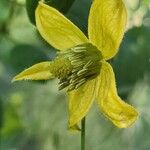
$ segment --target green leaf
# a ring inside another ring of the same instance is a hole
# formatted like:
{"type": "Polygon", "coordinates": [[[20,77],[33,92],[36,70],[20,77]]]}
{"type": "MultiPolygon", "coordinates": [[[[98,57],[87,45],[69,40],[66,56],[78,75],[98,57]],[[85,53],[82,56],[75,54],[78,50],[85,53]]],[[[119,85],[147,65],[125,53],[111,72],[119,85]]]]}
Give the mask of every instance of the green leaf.
{"type": "Polygon", "coordinates": [[[15,134],[18,130],[19,132],[21,128],[22,130],[22,124],[19,112],[18,110],[20,109],[21,102],[18,101],[18,103],[16,99],[13,99],[12,101],[12,99],[5,105],[3,115],[4,119],[3,122],[3,126],[2,126],[0,134],[4,137],[7,136],[5,137],[10,137],[8,136],[15,134]]]}
{"type": "Polygon", "coordinates": [[[10,54],[10,62],[11,66],[15,72],[16,73],[17,73],[30,66],[36,63],[37,63],[48,60],[48,59],[47,55],[43,51],[38,48],[31,45],[27,45],[23,44],[22,45],[18,45],[13,48],[10,54]]]}
{"type": "Polygon", "coordinates": [[[88,23],[88,17],[91,4],[91,1],[89,0],[76,0],[73,5],[70,9],[68,13],[67,12],[67,17],[76,25],[78,26],[81,31],[85,33],[85,35],[89,35],[87,33],[88,28],[87,30],[88,26],[87,27],[88,23]],[[80,6],[84,6],[84,10],[83,7],[80,6]]]}
{"type": "Polygon", "coordinates": [[[6,21],[8,17],[9,13],[10,4],[9,0],[0,0],[0,24],[6,21]]]}
{"type": "Polygon", "coordinates": [[[46,0],[48,4],[49,5],[53,7],[54,7],[60,11],[60,12],[65,13],[69,10],[75,0],[46,0]]]}
{"type": "Polygon", "coordinates": [[[26,0],[26,8],[29,19],[32,24],[35,24],[35,10],[38,4],[38,1],[40,0],[26,0]]]}
{"type": "Polygon", "coordinates": [[[135,27],[131,29],[126,33],[125,38],[123,42],[120,50],[117,56],[114,58],[113,63],[114,70],[116,74],[117,81],[119,88],[124,89],[126,89],[123,96],[127,97],[127,92],[128,94],[135,84],[137,82],[140,80],[144,79],[145,75],[149,75],[150,73],[149,62],[150,52],[149,39],[150,31],[149,27],[146,27],[142,26],[140,27],[135,27]]]}
{"type": "Polygon", "coordinates": [[[3,124],[3,103],[1,97],[0,99],[0,130],[2,128],[3,124]]]}

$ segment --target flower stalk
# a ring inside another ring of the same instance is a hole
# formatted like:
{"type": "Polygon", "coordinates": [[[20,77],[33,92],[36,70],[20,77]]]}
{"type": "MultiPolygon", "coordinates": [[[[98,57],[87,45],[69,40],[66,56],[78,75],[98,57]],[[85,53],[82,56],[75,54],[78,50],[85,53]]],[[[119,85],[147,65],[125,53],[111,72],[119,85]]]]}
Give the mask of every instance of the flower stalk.
{"type": "Polygon", "coordinates": [[[84,117],[81,121],[81,150],[85,150],[85,143],[86,129],[86,118],[84,117]]]}

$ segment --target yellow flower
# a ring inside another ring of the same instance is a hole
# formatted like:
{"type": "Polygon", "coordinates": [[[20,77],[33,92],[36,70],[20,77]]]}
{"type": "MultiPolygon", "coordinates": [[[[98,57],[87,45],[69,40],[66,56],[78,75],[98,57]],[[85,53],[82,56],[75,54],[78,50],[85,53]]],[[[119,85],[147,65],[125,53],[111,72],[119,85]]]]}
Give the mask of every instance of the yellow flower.
{"type": "Polygon", "coordinates": [[[60,90],[67,87],[68,91],[69,123],[69,129],[76,129],[77,125],[82,118],[86,116],[94,100],[96,100],[98,106],[105,116],[115,125],[120,128],[125,128],[130,126],[137,119],[138,113],[133,107],[121,100],[117,93],[114,73],[112,68],[110,64],[105,61],[113,57],[114,57],[117,52],[125,31],[126,21],[127,16],[125,7],[122,0],[94,0],[91,6],[88,22],[88,35],[89,39],[83,34],[81,30],[77,27],[63,15],[55,9],[41,2],[40,1],[36,11],[36,22],[37,28],[42,36],[47,42],[60,51],[57,57],[52,61],[43,62],[35,65],[25,70],[16,76],[12,81],[23,80],[45,80],[57,77],[60,80],[59,85],[60,90]]]}

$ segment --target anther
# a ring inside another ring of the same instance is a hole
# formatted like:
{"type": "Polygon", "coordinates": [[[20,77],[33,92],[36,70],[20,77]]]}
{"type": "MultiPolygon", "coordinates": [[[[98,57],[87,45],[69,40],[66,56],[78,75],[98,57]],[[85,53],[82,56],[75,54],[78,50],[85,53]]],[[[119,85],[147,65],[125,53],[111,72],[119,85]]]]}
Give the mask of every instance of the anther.
{"type": "Polygon", "coordinates": [[[87,68],[94,63],[90,60],[89,59],[88,63],[85,64],[83,68],[87,68]]]}
{"type": "Polygon", "coordinates": [[[86,79],[85,78],[79,81],[79,82],[75,87],[76,90],[78,88],[86,82],[86,79]]]}
{"type": "Polygon", "coordinates": [[[84,68],[76,73],[78,74],[76,75],[80,76],[85,74],[89,71],[88,70],[84,68]]]}

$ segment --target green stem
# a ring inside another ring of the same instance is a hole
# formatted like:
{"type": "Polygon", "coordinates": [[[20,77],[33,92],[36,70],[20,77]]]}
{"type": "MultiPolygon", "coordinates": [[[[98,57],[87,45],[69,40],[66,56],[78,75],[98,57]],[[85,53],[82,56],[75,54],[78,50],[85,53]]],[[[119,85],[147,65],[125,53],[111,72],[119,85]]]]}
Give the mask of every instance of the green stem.
{"type": "Polygon", "coordinates": [[[81,150],[85,150],[85,116],[81,121],[81,150]]]}

